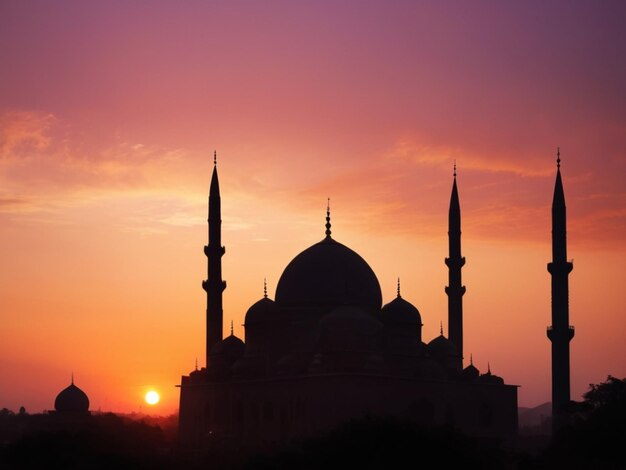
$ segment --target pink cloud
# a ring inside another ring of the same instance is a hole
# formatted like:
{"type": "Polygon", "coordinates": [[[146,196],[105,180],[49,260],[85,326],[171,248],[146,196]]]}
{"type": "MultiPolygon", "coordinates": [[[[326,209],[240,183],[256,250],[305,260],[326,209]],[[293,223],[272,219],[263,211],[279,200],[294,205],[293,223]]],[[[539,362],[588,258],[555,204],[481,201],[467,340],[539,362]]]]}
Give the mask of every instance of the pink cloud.
{"type": "Polygon", "coordinates": [[[57,120],[53,114],[47,113],[23,111],[8,111],[0,114],[0,159],[21,158],[29,155],[29,153],[41,151],[49,147],[50,143],[49,129],[54,125],[57,120]]]}

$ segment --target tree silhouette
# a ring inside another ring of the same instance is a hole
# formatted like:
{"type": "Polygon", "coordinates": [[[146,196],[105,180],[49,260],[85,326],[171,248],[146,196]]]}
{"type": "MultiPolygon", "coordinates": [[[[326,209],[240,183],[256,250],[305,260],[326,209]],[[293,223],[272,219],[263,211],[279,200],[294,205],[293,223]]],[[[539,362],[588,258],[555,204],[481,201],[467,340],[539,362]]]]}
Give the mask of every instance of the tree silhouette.
{"type": "Polygon", "coordinates": [[[590,384],[590,390],[584,394],[584,402],[572,404],[571,410],[573,417],[573,423],[555,435],[552,444],[546,453],[546,463],[549,468],[556,468],[549,465],[557,465],[561,468],[576,469],[625,469],[626,465],[623,450],[626,440],[626,379],[619,379],[609,375],[605,382],[598,384],[590,384]]]}

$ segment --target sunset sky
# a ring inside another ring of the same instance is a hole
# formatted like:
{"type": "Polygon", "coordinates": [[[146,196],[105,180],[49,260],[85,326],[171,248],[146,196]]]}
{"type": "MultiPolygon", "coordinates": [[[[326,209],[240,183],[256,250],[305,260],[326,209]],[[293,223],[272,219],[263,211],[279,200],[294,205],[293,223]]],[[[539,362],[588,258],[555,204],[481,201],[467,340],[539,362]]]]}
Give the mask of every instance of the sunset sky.
{"type": "Polygon", "coordinates": [[[575,260],[570,280],[570,321],[577,329],[571,345],[572,397],[578,400],[591,383],[626,374],[626,27],[626,4],[622,1],[331,1],[100,1],[2,1],[0,8],[0,406],[37,412],[53,408],[55,395],[74,379],[90,397],[92,410],[167,414],[177,411],[180,376],[204,364],[205,295],[200,282],[206,277],[207,201],[213,150],[217,149],[222,202],[224,257],[224,331],[228,335],[231,319],[240,338],[246,309],[262,296],[265,276],[271,298],[283,269],[296,254],[324,237],[326,198],[331,197],[333,237],[361,254],[378,275],[385,303],[394,298],[397,277],[401,278],[403,296],[421,310],[425,341],[438,336],[440,320],[447,324],[446,294],[447,212],[456,158],[463,229],[465,353],[483,373],[488,365],[508,383],[519,384],[519,405],[534,406],[550,400],[550,344],[545,334],[550,319],[550,210],[556,167],[556,147],[560,146],[568,219],[568,255],[575,260]],[[142,397],[150,387],[161,392],[161,402],[149,410],[142,397]]]}

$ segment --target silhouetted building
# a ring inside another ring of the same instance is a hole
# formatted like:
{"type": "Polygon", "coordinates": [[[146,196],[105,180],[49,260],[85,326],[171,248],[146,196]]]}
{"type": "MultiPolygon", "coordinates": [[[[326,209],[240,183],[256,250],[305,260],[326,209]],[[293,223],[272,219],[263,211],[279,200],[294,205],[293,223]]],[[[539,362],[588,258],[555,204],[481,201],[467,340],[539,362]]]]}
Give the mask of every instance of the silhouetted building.
{"type": "Polygon", "coordinates": [[[55,412],[60,415],[74,416],[83,415],[89,415],[89,400],[85,392],[76,386],[72,377],[71,384],[60,392],[55,399],[55,412]]]}
{"type": "Polygon", "coordinates": [[[325,238],[302,252],[287,265],[277,285],[275,301],[269,298],[265,286],[263,297],[249,308],[245,317],[245,343],[232,334],[222,340],[221,293],[225,285],[221,278],[221,260],[224,250],[220,245],[219,224],[219,190],[216,165],[214,166],[209,198],[209,246],[204,249],[209,258],[209,279],[203,283],[208,296],[207,317],[209,344],[207,366],[182,377],[180,403],[180,439],[187,445],[200,446],[223,440],[250,446],[262,446],[320,433],[348,420],[369,414],[404,418],[428,425],[450,424],[473,435],[500,438],[510,437],[517,432],[517,386],[509,385],[490,371],[482,375],[472,363],[463,370],[462,347],[462,297],[465,290],[461,283],[461,268],[466,260],[461,256],[460,235],[460,209],[455,171],[450,208],[450,252],[446,262],[450,270],[448,287],[450,340],[444,336],[442,327],[439,335],[427,344],[422,341],[422,318],[418,309],[401,296],[399,280],[395,299],[383,306],[381,289],[375,273],[360,255],[331,237],[330,208],[326,213],[325,238]]]}
{"type": "Polygon", "coordinates": [[[551,342],[552,356],[552,416],[553,428],[558,428],[567,423],[569,416],[567,410],[570,399],[570,367],[569,344],[574,335],[574,327],[569,325],[568,284],[568,276],[573,268],[573,263],[567,260],[566,219],[566,209],[564,193],[560,169],[560,150],[557,150],[557,172],[552,207],[552,262],[548,263],[547,267],[551,277],[552,319],[552,326],[548,327],[547,334],[551,342]]]}

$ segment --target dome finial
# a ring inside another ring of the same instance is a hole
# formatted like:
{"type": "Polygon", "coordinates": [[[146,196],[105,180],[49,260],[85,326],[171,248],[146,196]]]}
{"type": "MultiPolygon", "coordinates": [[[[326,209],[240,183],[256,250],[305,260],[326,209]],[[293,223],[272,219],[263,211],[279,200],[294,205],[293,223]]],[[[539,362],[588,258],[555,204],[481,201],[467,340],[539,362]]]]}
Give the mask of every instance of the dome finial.
{"type": "Polygon", "coordinates": [[[490,366],[490,362],[488,362],[488,369],[487,373],[490,374],[491,374],[490,366]]]}
{"type": "Polygon", "coordinates": [[[326,223],[325,225],[326,229],[325,234],[327,238],[331,238],[331,233],[330,212],[330,198],[328,198],[327,201],[326,223]]]}
{"type": "Polygon", "coordinates": [[[401,297],[400,284],[400,277],[398,277],[397,282],[397,297],[399,298],[401,297]]]}
{"type": "Polygon", "coordinates": [[[75,384],[74,383],[74,375],[72,370],[71,375],[71,385],[75,384]]]}
{"type": "Polygon", "coordinates": [[[440,323],[440,335],[443,336],[443,325],[441,320],[440,323]]]}
{"type": "Polygon", "coordinates": [[[470,365],[474,366],[473,365],[473,354],[470,354],[470,365]]]}
{"type": "Polygon", "coordinates": [[[264,298],[268,299],[266,298],[268,297],[267,294],[267,285],[266,278],[264,278],[264,298]]]}
{"type": "Polygon", "coordinates": [[[561,163],[560,154],[560,147],[557,147],[557,169],[560,169],[560,161],[561,163]]]}
{"type": "Polygon", "coordinates": [[[198,359],[196,356],[195,363],[195,370],[198,371],[198,359]]]}
{"type": "Polygon", "coordinates": [[[456,159],[454,159],[453,170],[453,175],[455,179],[457,175],[456,170],[456,159]]]}
{"type": "Polygon", "coordinates": [[[235,335],[234,334],[234,324],[232,319],[231,321],[231,336],[235,335]]]}
{"type": "Polygon", "coordinates": [[[213,154],[214,160],[214,167],[216,166],[217,160],[217,153],[215,149],[214,152],[214,156],[213,154]]]}

